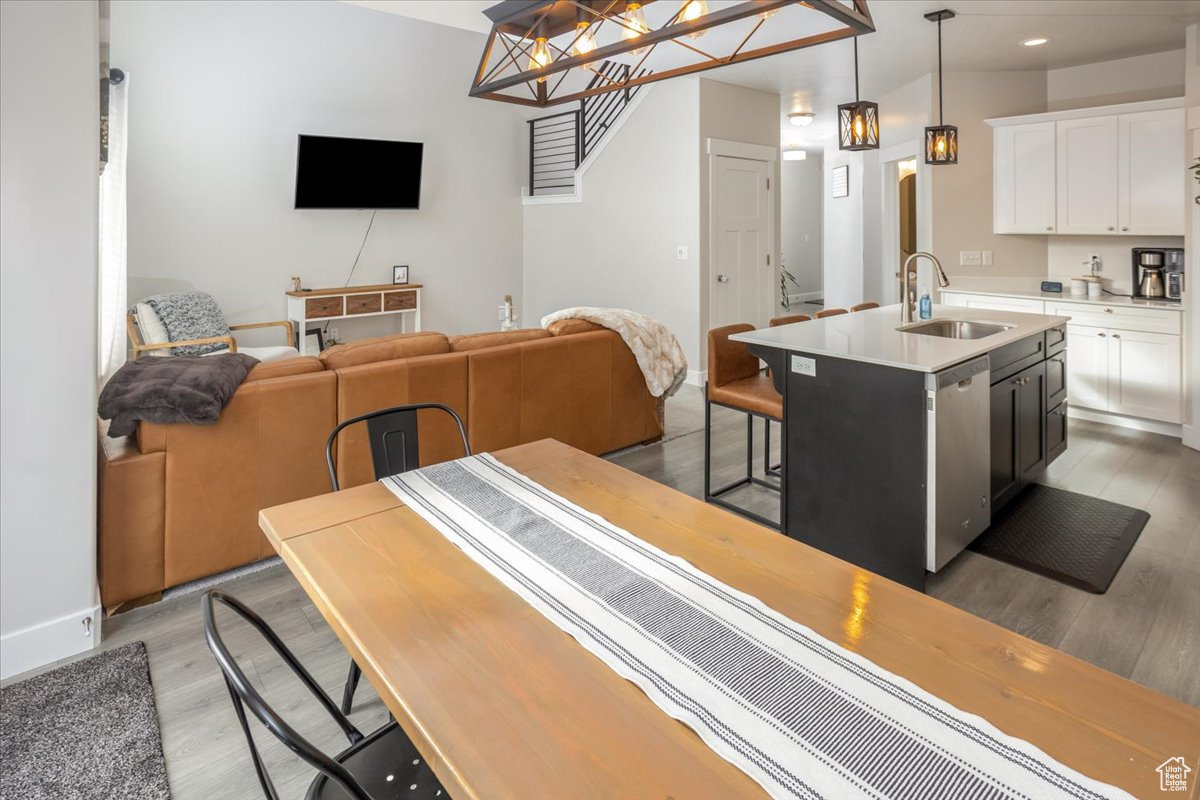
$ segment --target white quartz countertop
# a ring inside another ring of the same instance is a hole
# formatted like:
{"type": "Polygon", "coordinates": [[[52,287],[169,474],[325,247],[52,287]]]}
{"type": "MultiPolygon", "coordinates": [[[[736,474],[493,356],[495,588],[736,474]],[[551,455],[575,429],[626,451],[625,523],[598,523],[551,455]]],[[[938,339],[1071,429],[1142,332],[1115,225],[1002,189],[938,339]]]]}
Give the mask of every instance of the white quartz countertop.
{"type": "MultiPolygon", "coordinates": [[[[945,338],[901,330],[900,304],[732,335],[733,340],[807,354],[828,356],[923,372],[934,372],[984,354],[1003,346],[1067,322],[1069,317],[934,305],[932,320],[965,320],[1011,325],[1010,329],[975,340],[945,338]]],[[[904,328],[922,324],[925,320],[915,320],[904,328]]]]}
{"type": "Polygon", "coordinates": [[[1015,297],[1059,302],[1063,301],[1076,303],[1183,311],[1183,304],[1177,301],[1153,300],[1106,294],[1098,298],[1090,298],[1084,295],[1071,295],[1069,278],[1046,278],[1063,283],[1064,291],[1060,293],[1040,291],[1041,278],[966,278],[955,276],[950,286],[939,290],[944,293],[1015,297]]]}

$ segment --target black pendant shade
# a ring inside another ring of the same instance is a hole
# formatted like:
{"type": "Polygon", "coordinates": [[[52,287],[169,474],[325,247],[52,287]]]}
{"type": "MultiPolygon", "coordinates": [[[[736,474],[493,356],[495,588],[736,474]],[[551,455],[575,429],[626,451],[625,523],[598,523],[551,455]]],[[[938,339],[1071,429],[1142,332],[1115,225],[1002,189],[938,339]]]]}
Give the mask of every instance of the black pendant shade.
{"type": "Polygon", "coordinates": [[[938,76],[939,124],[925,128],[925,164],[930,165],[957,164],[958,158],[958,134],[956,126],[945,124],[943,111],[944,97],[942,75],[942,54],[941,23],[943,19],[950,19],[955,16],[955,12],[945,9],[924,15],[928,20],[938,23],[938,76]]]}
{"type": "Polygon", "coordinates": [[[854,39],[856,98],[854,102],[838,105],[839,149],[853,151],[879,149],[879,123],[878,104],[870,101],[862,101],[859,96],[858,52],[856,35],[854,39]]]}

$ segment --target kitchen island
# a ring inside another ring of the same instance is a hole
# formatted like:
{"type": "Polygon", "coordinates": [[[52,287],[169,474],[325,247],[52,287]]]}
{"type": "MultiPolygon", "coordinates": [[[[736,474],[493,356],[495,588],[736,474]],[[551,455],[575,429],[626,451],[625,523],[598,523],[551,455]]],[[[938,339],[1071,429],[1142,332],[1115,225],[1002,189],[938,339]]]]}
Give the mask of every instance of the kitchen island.
{"type": "Polygon", "coordinates": [[[1066,448],[1065,327],[1069,317],[934,305],[932,320],[902,324],[899,304],[861,312],[733,335],[772,368],[773,381],[783,397],[784,433],[783,530],[789,536],[909,586],[923,590],[927,571],[937,571],[990,524],[991,513],[1009,501],[1066,448]]]}

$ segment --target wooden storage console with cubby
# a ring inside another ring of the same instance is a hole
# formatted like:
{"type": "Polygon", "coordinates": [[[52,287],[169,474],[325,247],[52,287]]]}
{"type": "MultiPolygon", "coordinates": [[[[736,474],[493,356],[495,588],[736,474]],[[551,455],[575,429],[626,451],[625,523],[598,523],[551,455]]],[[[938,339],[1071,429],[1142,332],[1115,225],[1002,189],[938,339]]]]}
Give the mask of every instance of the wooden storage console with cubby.
{"type": "Polygon", "coordinates": [[[390,314],[403,314],[408,316],[401,318],[403,332],[416,332],[421,330],[420,307],[421,284],[382,284],[374,285],[292,291],[287,292],[288,318],[299,333],[298,349],[302,355],[316,355],[307,348],[305,332],[311,322],[328,322],[333,320],[390,314]]]}

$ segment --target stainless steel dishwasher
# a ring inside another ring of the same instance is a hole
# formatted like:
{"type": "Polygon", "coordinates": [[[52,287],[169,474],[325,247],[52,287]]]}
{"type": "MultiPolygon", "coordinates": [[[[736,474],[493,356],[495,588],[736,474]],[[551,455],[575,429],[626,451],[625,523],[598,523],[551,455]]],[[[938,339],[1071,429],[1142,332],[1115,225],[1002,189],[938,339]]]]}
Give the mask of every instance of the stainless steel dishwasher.
{"type": "Polygon", "coordinates": [[[990,525],[990,372],[988,356],[984,356],[926,376],[927,442],[926,466],[927,522],[926,568],[935,573],[990,525]]]}

